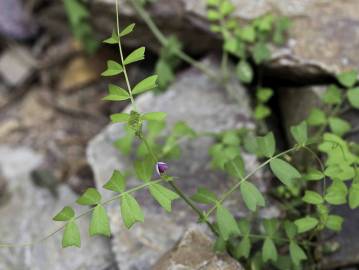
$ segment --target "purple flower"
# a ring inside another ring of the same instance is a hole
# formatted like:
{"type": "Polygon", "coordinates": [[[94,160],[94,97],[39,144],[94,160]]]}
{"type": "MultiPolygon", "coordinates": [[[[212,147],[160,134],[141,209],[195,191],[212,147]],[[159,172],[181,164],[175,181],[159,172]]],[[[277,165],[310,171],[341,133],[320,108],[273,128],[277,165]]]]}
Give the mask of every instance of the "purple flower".
{"type": "Polygon", "coordinates": [[[162,162],[157,162],[156,165],[156,170],[159,176],[167,170],[169,166],[166,163],[162,162]]]}

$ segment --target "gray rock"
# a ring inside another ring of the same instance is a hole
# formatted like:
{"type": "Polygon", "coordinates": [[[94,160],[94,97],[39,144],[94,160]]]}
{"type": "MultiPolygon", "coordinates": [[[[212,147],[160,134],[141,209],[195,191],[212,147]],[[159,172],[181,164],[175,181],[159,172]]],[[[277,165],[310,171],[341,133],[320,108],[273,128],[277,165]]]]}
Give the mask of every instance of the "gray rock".
{"type": "Polygon", "coordinates": [[[306,87],[294,87],[282,88],[278,90],[279,103],[283,124],[286,132],[287,138],[291,143],[294,143],[293,139],[290,133],[290,127],[298,124],[302,121],[306,119],[313,108],[320,106],[321,103],[320,98],[326,89],[326,86],[310,86],[306,87]]]}
{"type": "Polygon", "coordinates": [[[1,198],[5,195],[7,184],[7,182],[4,176],[3,175],[2,171],[0,169],[0,200],[1,202],[1,198]]]}
{"type": "Polygon", "coordinates": [[[22,47],[16,46],[8,49],[4,51],[0,57],[0,77],[2,77],[5,83],[11,86],[20,86],[24,83],[33,75],[35,68],[36,63],[30,55],[30,52],[22,47]]]}
{"type": "MultiPolygon", "coordinates": [[[[205,75],[192,68],[180,75],[175,83],[163,94],[156,96],[151,93],[147,93],[136,99],[137,108],[142,112],[157,111],[163,111],[167,113],[167,121],[170,127],[177,121],[184,120],[197,131],[219,132],[227,129],[244,127],[253,128],[254,124],[251,120],[251,114],[248,97],[245,89],[237,82],[233,84],[241,104],[235,103],[222,88],[214,83],[205,75]]],[[[116,255],[121,270],[138,269],[144,270],[149,269],[162,254],[172,247],[182,234],[183,229],[196,222],[197,218],[180,200],[174,204],[174,214],[167,214],[150,198],[146,192],[141,192],[135,196],[140,200],[145,212],[145,223],[136,225],[129,231],[123,228],[119,211],[117,206],[111,209],[111,221],[113,233],[113,250],[116,255]]],[[[213,142],[212,138],[203,138],[182,144],[182,155],[179,161],[170,163],[170,174],[179,177],[178,185],[188,194],[193,194],[197,186],[205,186],[219,193],[227,189],[231,183],[221,174],[215,173],[210,169],[209,162],[208,149],[213,142]]],[[[97,186],[100,187],[108,180],[114,169],[128,169],[132,162],[126,157],[120,155],[113,146],[113,143],[123,131],[122,124],[115,124],[108,127],[90,142],[88,149],[88,159],[94,171],[97,186]]],[[[237,215],[242,215],[246,213],[245,207],[238,197],[228,201],[228,206],[232,207],[237,215]]],[[[253,170],[257,163],[255,156],[245,154],[244,157],[248,170],[253,170]]],[[[255,181],[260,190],[265,190],[265,186],[260,179],[262,174],[256,174],[255,181]]],[[[213,69],[218,70],[218,61],[208,60],[202,61],[213,69]]],[[[140,183],[131,178],[130,185],[134,185],[140,183]]]]}
{"type": "Polygon", "coordinates": [[[191,228],[186,231],[181,239],[172,250],[163,255],[158,262],[154,265],[153,270],[241,270],[243,269],[239,263],[228,255],[220,254],[216,254],[213,250],[213,243],[202,231],[195,228],[191,228]]]}
{"type": "MultiPolygon", "coordinates": [[[[287,45],[282,48],[273,48],[273,60],[269,67],[275,70],[284,71],[299,79],[304,77],[315,77],[328,73],[333,73],[354,68],[359,68],[359,57],[357,50],[359,43],[359,34],[357,30],[359,23],[358,13],[359,7],[357,0],[336,1],[326,0],[259,0],[255,1],[241,0],[232,0],[236,7],[235,15],[241,20],[252,19],[269,12],[289,16],[293,22],[287,45]]],[[[218,46],[217,38],[209,30],[209,24],[206,20],[206,12],[205,1],[189,0],[158,0],[147,8],[161,29],[169,33],[179,34],[180,40],[184,42],[186,47],[194,51],[201,51],[218,46]]],[[[137,41],[142,44],[151,45],[156,44],[148,32],[148,28],[138,23],[138,34],[131,42],[137,41]]],[[[136,21],[133,9],[123,0],[121,4],[122,21],[136,21]]],[[[114,10],[114,0],[96,0],[95,2],[108,5],[110,9],[114,10]]],[[[109,25],[108,33],[112,30],[111,22],[105,23],[100,19],[101,25],[109,25]]]]}
{"type": "Polygon", "coordinates": [[[33,37],[36,33],[38,29],[36,25],[27,12],[24,6],[23,1],[19,0],[0,0],[0,35],[11,38],[22,40],[27,39],[33,37]]]}
{"type": "MultiPolygon", "coordinates": [[[[4,203],[0,205],[0,243],[27,243],[41,238],[58,228],[60,224],[56,224],[50,220],[61,208],[75,201],[76,195],[66,186],[59,186],[59,196],[56,200],[48,190],[35,187],[30,178],[30,172],[41,164],[43,157],[27,148],[13,148],[0,146],[0,167],[8,183],[8,190],[9,196],[4,203]]],[[[89,217],[84,217],[80,222],[80,229],[82,237],[82,249],[61,249],[61,242],[62,234],[58,233],[45,241],[29,247],[0,248],[0,269],[9,270],[37,270],[48,269],[61,270],[65,269],[72,270],[80,270],[85,269],[100,270],[109,268],[113,264],[112,254],[109,245],[109,241],[104,239],[89,239],[88,232],[89,217]]]]}

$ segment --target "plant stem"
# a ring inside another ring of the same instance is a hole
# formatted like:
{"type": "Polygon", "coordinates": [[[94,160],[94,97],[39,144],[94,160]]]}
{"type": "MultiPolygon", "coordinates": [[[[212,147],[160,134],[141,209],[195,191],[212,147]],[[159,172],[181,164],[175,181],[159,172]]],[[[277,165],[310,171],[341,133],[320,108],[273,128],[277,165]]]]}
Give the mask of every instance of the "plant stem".
{"type": "MultiPolygon", "coordinates": [[[[26,243],[15,244],[9,243],[0,243],[0,248],[5,248],[24,247],[30,247],[45,241],[57,233],[61,231],[65,228],[66,224],[64,224],[46,236],[32,242],[26,243]]],[[[120,198],[126,194],[129,194],[158,183],[166,181],[167,182],[172,180],[159,179],[158,180],[154,180],[135,187],[115,196],[101,203],[102,205],[106,205],[120,198]]],[[[86,211],[75,217],[74,220],[77,220],[86,215],[92,212],[95,207],[91,207],[86,211]]]]}
{"type": "MultiPolygon", "coordinates": [[[[304,146],[303,148],[312,154],[317,161],[321,169],[321,172],[324,174],[325,167],[323,163],[317,154],[311,149],[307,146],[304,146]]],[[[324,197],[324,195],[326,191],[326,176],[324,175],[322,190],[322,194],[324,197]]]]}
{"type": "Polygon", "coordinates": [[[185,195],[175,183],[176,182],[170,182],[169,184],[176,192],[192,209],[199,217],[200,219],[204,221],[215,236],[218,236],[218,233],[213,224],[210,222],[208,220],[201,210],[195,206],[193,202],[185,195]]]}
{"type": "MultiPolygon", "coordinates": [[[[172,180],[169,184],[174,190],[184,201],[198,216],[198,217],[206,223],[211,231],[212,231],[214,235],[218,236],[218,234],[216,230],[213,225],[213,224],[210,223],[206,217],[202,212],[191,200],[172,180]]],[[[159,161],[156,155],[153,151],[151,147],[145,137],[141,134],[140,133],[139,137],[144,143],[146,147],[153,159],[156,163],[159,161]]],[[[161,179],[166,180],[166,179],[161,177],[160,175],[161,179]]]]}
{"type": "Polygon", "coordinates": [[[291,152],[295,151],[299,148],[296,146],[276,155],[272,157],[263,163],[247,175],[240,181],[238,182],[231,188],[226,192],[224,194],[220,200],[219,199],[219,203],[214,205],[206,214],[207,217],[209,217],[212,212],[216,209],[218,205],[222,203],[235,191],[239,188],[242,183],[246,181],[259,170],[264,167],[268,164],[273,160],[291,152]]]}
{"type": "Polygon", "coordinates": [[[116,0],[116,26],[118,39],[118,43],[121,61],[122,67],[123,67],[123,71],[127,86],[130,97],[131,102],[135,109],[135,104],[133,96],[131,87],[127,73],[126,65],[124,63],[124,59],[123,52],[121,44],[120,32],[119,21],[119,7],[118,0],[116,0]]]}

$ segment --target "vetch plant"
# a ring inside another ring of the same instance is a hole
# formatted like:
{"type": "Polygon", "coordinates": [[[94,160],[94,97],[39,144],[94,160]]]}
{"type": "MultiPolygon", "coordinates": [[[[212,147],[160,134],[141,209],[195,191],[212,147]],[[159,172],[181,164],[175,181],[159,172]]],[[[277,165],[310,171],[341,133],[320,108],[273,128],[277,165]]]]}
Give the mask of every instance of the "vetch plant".
{"type": "MultiPolygon", "coordinates": [[[[62,247],[81,247],[81,237],[77,222],[83,215],[92,214],[88,232],[91,236],[100,235],[109,237],[112,233],[105,206],[114,202],[119,203],[124,225],[129,229],[139,222],[146,222],[145,213],[136,198],[136,191],[147,190],[154,200],[167,212],[171,212],[173,201],[180,199],[198,216],[198,221],[207,225],[215,238],[214,248],[220,252],[226,252],[238,260],[249,269],[317,269],[322,243],[318,235],[325,230],[340,231],[344,221],[342,217],[332,213],[332,206],[347,204],[353,209],[359,207],[358,145],[345,139],[345,135],[353,131],[351,125],[340,116],[348,109],[359,109],[359,90],[356,86],[358,73],[351,71],[337,75],[338,84],[329,86],[322,97],[323,109],[315,108],[304,121],[290,128],[294,143],[293,147],[281,152],[277,151],[276,138],[272,132],[256,138],[250,130],[229,130],[218,133],[199,133],[183,122],[176,123],[168,134],[164,133],[166,113],[162,112],[143,113],[136,107],[135,96],[154,89],[158,86],[158,75],[151,75],[133,85],[128,76],[127,70],[132,64],[145,58],[145,47],[139,47],[126,56],[123,52],[122,41],[135,30],[135,23],[120,29],[118,4],[116,0],[116,30],[103,42],[119,47],[119,59],[108,61],[103,76],[123,76],[126,87],[110,84],[104,100],[114,102],[130,101],[131,109],[129,113],[118,113],[111,115],[111,122],[124,125],[124,132],[114,144],[121,154],[136,156],[132,170],[142,184],[129,189],[126,184],[127,173],[116,169],[103,188],[115,192],[114,197],[104,201],[99,189],[88,188],[75,203],[90,208],[77,215],[71,206],[66,206],[52,219],[63,223],[61,227],[49,235],[34,242],[17,245],[0,243],[0,247],[29,246],[41,242],[63,229],[62,247]],[[180,158],[180,142],[197,138],[202,136],[212,136],[216,141],[209,150],[213,169],[225,172],[235,182],[224,193],[219,194],[199,185],[195,194],[186,195],[176,183],[177,177],[170,174],[170,160],[180,158]],[[269,204],[268,196],[263,194],[252,180],[254,175],[261,170],[269,170],[277,181],[276,205],[283,211],[279,218],[265,219],[259,217],[258,211],[269,204]],[[245,218],[235,217],[224,202],[234,196],[240,197],[249,211],[245,218]],[[250,171],[242,156],[245,151],[255,155],[262,161],[258,167],[250,171]],[[293,160],[298,152],[304,153],[310,162],[301,166],[295,166],[293,160]]],[[[228,0],[208,0],[209,11],[208,16],[214,23],[211,29],[222,34],[224,41],[224,55],[222,63],[222,73],[218,76],[182,52],[179,46],[172,46],[171,55],[186,60],[218,83],[227,88],[227,52],[236,55],[240,58],[237,68],[241,80],[250,78],[247,57],[247,51],[251,49],[255,62],[259,63],[268,57],[264,42],[266,37],[273,36],[273,42],[282,44],[288,21],[279,22],[269,15],[255,20],[252,25],[240,29],[231,16],[234,8],[228,0]],[[251,43],[249,47],[243,43],[251,43]]],[[[271,89],[259,87],[256,96],[257,106],[254,117],[260,121],[270,114],[265,104],[274,93],[271,89]]],[[[164,46],[171,42],[160,32],[142,6],[135,0],[130,1],[164,46]]]]}
{"type": "Polygon", "coordinates": [[[257,72],[257,82],[256,89],[258,101],[255,110],[255,118],[258,120],[263,120],[271,114],[270,108],[265,104],[272,95],[267,93],[273,90],[261,87],[261,65],[271,58],[270,44],[281,46],[286,42],[286,33],[291,25],[290,20],[286,17],[275,16],[271,14],[267,14],[256,19],[242,26],[234,16],[235,7],[230,0],[207,0],[208,11],[207,15],[208,19],[211,23],[211,30],[221,35],[223,39],[223,72],[226,73],[226,65],[228,54],[239,59],[236,68],[237,75],[240,81],[246,84],[252,83],[254,80],[255,70],[251,64],[252,60],[256,66],[257,72]]]}
{"type": "Polygon", "coordinates": [[[84,3],[80,0],[64,0],[63,2],[66,13],[73,33],[76,39],[80,41],[87,53],[94,53],[99,46],[99,42],[95,39],[93,31],[91,25],[89,21],[90,15],[88,10],[84,3]]]}

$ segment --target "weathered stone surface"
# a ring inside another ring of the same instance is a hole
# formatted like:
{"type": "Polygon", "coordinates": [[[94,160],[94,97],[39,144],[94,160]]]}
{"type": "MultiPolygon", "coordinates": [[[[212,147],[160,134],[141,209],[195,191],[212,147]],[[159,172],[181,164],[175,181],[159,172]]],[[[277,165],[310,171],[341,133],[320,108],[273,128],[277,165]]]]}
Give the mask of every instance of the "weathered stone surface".
{"type": "Polygon", "coordinates": [[[154,265],[153,270],[239,270],[243,269],[240,264],[228,255],[216,254],[213,250],[213,243],[202,231],[195,228],[191,228],[186,231],[181,239],[172,250],[163,255],[158,262],[154,265]]]}
{"type": "Polygon", "coordinates": [[[310,1],[295,1],[304,8],[295,8],[298,12],[295,13],[296,17],[293,17],[293,26],[290,31],[290,39],[286,49],[278,53],[278,64],[282,66],[294,67],[298,66],[310,66],[309,72],[315,73],[321,70],[332,73],[338,72],[359,67],[359,58],[356,49],[359,44],[359,33],[357,30],[359,24],[359,20],[357,14],[359,11],[359,4],[357,0],[339,1],[331,1],[314,0],[310,1]],[[298,3],[303,2],[303,4],[298,3]]]}
{"type": "MultiPolygon", "coordinates": [[[[357,50],[359,43],[359,34],[357,30],[359,23],[359,4],[357,0],[334,1],[328,0],[261,0],[257,1],[239,0],[232,0],[236,7],[235,15],[240,19],[252,19],[269,12],[285,15],[291,17],[293,24],[290,33],[288,44],[283,48],[273,48],[273,61],[269,68],[275,67],[282,71],[290,72],[300,78],[304,76],[310,77],[325,73],[331,73],[359,67],[359,57],[357,50]]],[[[179,37],[189,49],[199,51],[212,48],[217,45],[216,38],[209,30],[209,25],[206,21],[206,14],[205,1],[189,0],[158,0],[147,9],[152,14],[160,28],[170,33],[183,33],[179,37]]],[[[122,1],[121,6],[122,20],[136,20],[136,15],[129,5],[122,1]]],[[[136,39],[143,44],[154,45],[146,27],[144,31],[139,29],[140,34],[136,35],[136,39]]],[[[109,4],[112,10],[115,0],[97,0],[96,2],[109,4]]]]}
{"type": "MultiPolygon", "coordinates": [[[[203,131],[218,132],[227,129],[244,127],[253,128],[254,124],[250,119],[251,114],[249,104],[249,100],[245,90],[238,82],[233,85],[241,103],[236,103],[225,91],[206,76],[192,68],[180,75],[175,83],[164,93],[158,96],[148,93],[141,96],[135,101],[140,112],[157,111],[163,111],[167,113],[167,121],[170,127],[177,121],[184,120],[197,131],[203,131]]],[[[121,270],[138,269],[145,270],[150,269],[151,265],[178,240],[184,229],[197,220],[193,213],[180,200],[174,204],[174,214],[167,214],[150,198],[146,192],[140,192],[135,195],[144,208],[145,216],[145,223],[136,225],[129,231],[123,228],[118,206],[113,207],[110,214],[113,233],[113,249],[121,270]]],[[[178,184],[188,194],[193,194],[197,186],[205,186],[219,193],[227,189],[230,184],[222,174],[214,173],[210,168],[208,150],[214,141],[210,138],[203,138],[182,144],[182,155],[180,161],[170,162],[170,174],[179,177],[178,184]]],[[[88,159],[93,169],[98,187],[102,186],[109,178],[114,169],[129,169],[133,162],[127,158],[119,155],[112,143],[124,132],[121,124],[115,124],[108,127],[91,142],[88,149],[88,159]]],[[[242,203],[236,197],[226,202],[233,208],[236,215],[243,215],[246,211],[242,203]]],[[[252,170],[256,165],[256,160],[254,156],[245,154],[244,157],[248,170],[252,170]]],[[[255,178],[255,182],[260,189],[265,189],[258,173],[255,178]]],[[[210,63],[209,67],[217,69],[219,62],[206,60],[202,63],[210,63]]],[[[130,185],[140,184],[131,178],[130,185]]]]}
{"type": "Polygon", "coordinates": [[[324,258],[322,262],[323,266],[323,269],[332,269],[351,266],[358,265],[359,261],[359,236],[357,232],[359,221],[359,210],[352,210],[347,206],[336,206],[333,210],[333,214],[341,215],[344,219],[342,231],[334,237],[330,238],[329,242],[336,243],[340,244],[339,250],[332,254],[324,258]]]}
{"type": "MultiPolygon", "coordinates": [[[[54,198],[49,190],[36,187],[31,181],[30,172],[41,164],[43,160],[42,156],[26,148],[13,148],[0,146],[0,168],[8,183],[8,195],[0,205],[0,243],[26,243],[40,239],[57,228],[60,224],[55,224],[50,220],[61,208],[74,202],[77,196],[67,186],[60,186],[58,192],[58,198],[54,198]]],[[[88,232],[89,217],[84,217],[80,222],[80,228],[82,239],[82,249],[61,249],[61,232],[42,242],[30,247],[0,248],[0,269],[9,270],[37,270],[48,269],[61,270],[65,269],[74,270],[86,269],[93,270],[102,270],[109,269],[113,264],[112,254],[109,245],[109,241],[104,239],[89,239],[88,232]]]]}

